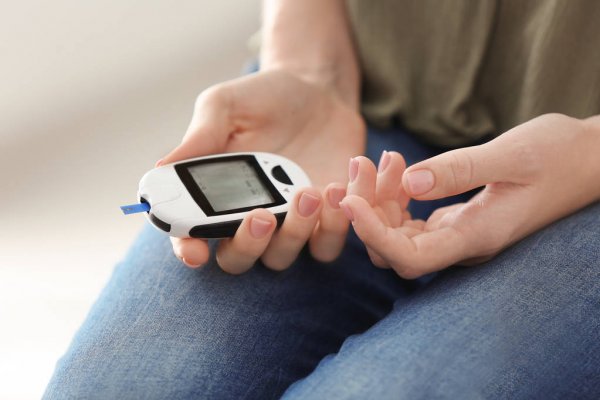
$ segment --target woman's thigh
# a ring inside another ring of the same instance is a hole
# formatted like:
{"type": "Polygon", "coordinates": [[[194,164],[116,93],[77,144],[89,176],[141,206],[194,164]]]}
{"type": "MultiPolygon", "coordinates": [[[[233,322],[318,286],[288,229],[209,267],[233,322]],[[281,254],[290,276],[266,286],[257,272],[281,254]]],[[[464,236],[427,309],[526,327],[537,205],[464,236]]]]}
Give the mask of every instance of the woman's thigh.
{"type": "Polygon", "coordinates": [[[213,260],[204,268],[197,270],[186,269],[172,254],[169,240],[148,226],[137,240],[126,260],[116,268],[113,276],[65,355],[60,361],[46,394],[46,398],[276,398],[294,381],[308,374],[324,355],[336,351],[348,335],[363,331],[389,312],[395,299],[408,289],[388,271],[374,269],[370,264],[358,242],[348,243],[342,257],[333,264],[319,264],[304,253],[290,269],[277,273],[258,265],[242,276],[231,276],[221,271],[213,260]]]}
{"type": "Polygon", "coordinates": [[[328,357],[305,379],[292,386],[284,398],[388,399],[411,398],[503,398],[526,399],[600,398],[600,202],[529,237],[482,266],[450,269],[436,276],[434,280],[411,296],[399,298],[390,314],[365,333],[347,339],[338,353],[328,357]]]}

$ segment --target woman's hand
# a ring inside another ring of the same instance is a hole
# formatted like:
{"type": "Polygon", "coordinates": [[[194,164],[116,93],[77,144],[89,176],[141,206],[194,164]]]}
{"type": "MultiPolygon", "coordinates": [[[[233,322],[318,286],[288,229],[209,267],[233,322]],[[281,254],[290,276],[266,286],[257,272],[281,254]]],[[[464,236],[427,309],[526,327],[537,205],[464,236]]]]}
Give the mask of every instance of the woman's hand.
{"type": "MultiPolygon", "coordinates": [[[[238,151],[266,151],[284,155],[300,164],[312,179],[314,187],[301,190],[295,198],[281,228],[275,232],[275,217],[264,210],[253,210],[239,227],[234,238],[221,241],[217,253],[217,260],[224,271],[232,273],[245,272],[259,257],[267,267],[278,270],[289,267],[308,239],[312,256],[321,261],[331,261],[341,253],[349,223],[338,206],[344,196],[346,183],[345,163],[347,158],[363,153],[365,144],[364,124],[357,110],[360,84],[360,74],[346,13],[344,0],[323,1],[319,0],[287,1],[267,0],[263,4],[261,59],[261,72],[212,87],[199,96],[191,124],[181,144],[161,161],[165,163],[208,154],[238,151]]],[[[197,239],[172,239],[175,254],[190,267],[202,265],[209,259],[207,242],[197,239]]]]}
{"type": "MultiPolygon", "coordinates": [[[[363,152],[365,144],[364,123],[355,108],[342,100],[332,88],[311,82],[281,70],[271,70],[254,74],[214,86],[199,96],[190,126],[181,144],[158,163],[163,164],[214,153],[245,151],[263,151],[277,153],[289,158],[301,165],[312,180],[314,187],[301,190],[295,198],[281,228],[277,232],[275,217],[264,210],[255,210],[248,215],[232,239],[222,240],[217,251],[218,262],[225,271],[232,273],[245,272],[260,257],[269,268],[280,270],[290,266],[308,239],[313,256],[322,261],[329,261],[337,257],[342,249],[349,223],[339,208],[339,202],[344,197],[347,178],[346,160],[363,152]]],[[[190,267],[202,265],[208,260],[209,253],[206,241],[198,239],[180,239],[172,238],[174,253],[190,267]]]]}
{"type": "Polygon", "coordinates": [[[557,114],[549,114],[534,119],[515,128],[486,144],[450,151],[416,164],[405,170],[404,161],[398,153],[384,153],[377,173],[374,166],[368,159],[361,157],[351,160],[348,195],[341,204],[356,232],[366,245],[375,265],[393,268],[400,276],[410,279],[459,263],[474,264],[488,260],[499,252],[533,232],[595,201],[600,198],[600,116],[583,121],[557,114]],[[465,192],[482,186],[486,187],[469,201],[436,210],[427,221],[413,220],[405,210],[409,197],[419,200],[437,199],[465,192]]]}

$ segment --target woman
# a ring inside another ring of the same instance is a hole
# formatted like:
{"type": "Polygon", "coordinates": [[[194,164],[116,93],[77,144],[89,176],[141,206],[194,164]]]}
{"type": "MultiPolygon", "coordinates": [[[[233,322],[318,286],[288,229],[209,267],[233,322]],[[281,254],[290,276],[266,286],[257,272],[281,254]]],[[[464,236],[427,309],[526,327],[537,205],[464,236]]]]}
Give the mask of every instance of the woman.
{"type": "Polygon", "coordinates": [[[305,0],[265,2],[260,72],[209,88],[199,96],[192,121],[181,144],[157,164],[213,153],[243,150],[278,152],[302,164],[316,185],[299,193],[280,230],[266,210],[251,211],[232,239],[210,244],[197,239],[172,239],[173,252],[189,269],[169,255],[166,237],[147,229],[116,272],[57,368],[45,398],[279,398],[513,398],[597,398],[600,393],[600,346],[598,338],[600,291],[600,172],[600,45],[600,5],[593,1],[379,2],[305,0]],[[371,126],[367,136],[359,108],[371,126]],[[455,264],[476,265],[468,268],[447,268],[455,264]],[[381,156],[378,168],[369,160],[381,156]],[[354,231],[347,235],[350,220],[354,231]]]}

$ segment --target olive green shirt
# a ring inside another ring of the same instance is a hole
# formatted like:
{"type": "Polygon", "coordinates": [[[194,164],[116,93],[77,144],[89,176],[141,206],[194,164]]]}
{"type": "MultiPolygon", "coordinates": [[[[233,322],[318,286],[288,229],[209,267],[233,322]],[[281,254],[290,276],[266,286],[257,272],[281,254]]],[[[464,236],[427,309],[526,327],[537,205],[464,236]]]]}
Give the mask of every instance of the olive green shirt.
{"type": "Polygon", "coordinates": [[[367,120],[376,126],[387,127],[397,121],[432,144],[451,147],[470,144],[487,135],[496,135],[543,113],[557,112],[580,118],[600,114],[600,0],[348,0],[348,7],[362,69],[362,110],[367,120]]]}

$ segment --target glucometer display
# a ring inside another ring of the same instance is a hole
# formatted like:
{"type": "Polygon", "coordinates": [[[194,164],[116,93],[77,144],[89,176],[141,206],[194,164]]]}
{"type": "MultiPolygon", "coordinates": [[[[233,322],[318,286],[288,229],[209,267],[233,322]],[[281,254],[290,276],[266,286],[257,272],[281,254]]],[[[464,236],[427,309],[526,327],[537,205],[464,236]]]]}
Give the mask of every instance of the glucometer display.
{"type": "Polygon", "coordinates": [[[235,160],[193,165],[188,168],[189,173],[208,201],[215,212],[258,206],[273,203],[274,198],[259,177],[254,167],[245,160],[235,160]]]}

